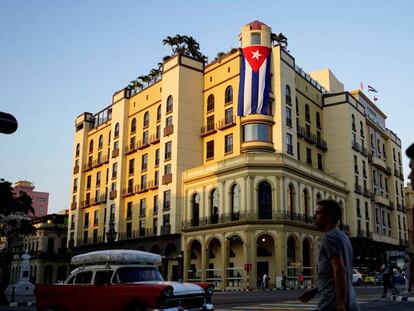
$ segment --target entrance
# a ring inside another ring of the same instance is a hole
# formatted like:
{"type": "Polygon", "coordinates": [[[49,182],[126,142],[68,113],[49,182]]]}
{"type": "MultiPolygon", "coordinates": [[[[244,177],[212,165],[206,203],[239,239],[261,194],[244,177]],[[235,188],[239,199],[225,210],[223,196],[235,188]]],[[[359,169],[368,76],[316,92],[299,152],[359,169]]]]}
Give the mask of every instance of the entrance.
{"type": "Polygon", "coordinates": [[[263,276],[264,274],[269,275],[269,264],[267,261],[265,262],[260,261],[262,262],[257,262],[257,287],[261,287],[262,286],[262,282],[263,276]]]}

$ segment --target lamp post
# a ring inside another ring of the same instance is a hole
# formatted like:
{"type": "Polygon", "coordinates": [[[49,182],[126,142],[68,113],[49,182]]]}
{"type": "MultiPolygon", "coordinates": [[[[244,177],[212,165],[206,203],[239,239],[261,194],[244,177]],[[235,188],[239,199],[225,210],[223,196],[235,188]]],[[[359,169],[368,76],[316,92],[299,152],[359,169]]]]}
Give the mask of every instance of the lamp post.
{"type": "Polygon", "coordinates": [[[114,243],[117,236],[117,232],[115,229],[115,224],[113,219],[111,218],[108,223],[108,231],[106,232],[108,247],[108,249],[111,249],[113,244],[114,243]]]}

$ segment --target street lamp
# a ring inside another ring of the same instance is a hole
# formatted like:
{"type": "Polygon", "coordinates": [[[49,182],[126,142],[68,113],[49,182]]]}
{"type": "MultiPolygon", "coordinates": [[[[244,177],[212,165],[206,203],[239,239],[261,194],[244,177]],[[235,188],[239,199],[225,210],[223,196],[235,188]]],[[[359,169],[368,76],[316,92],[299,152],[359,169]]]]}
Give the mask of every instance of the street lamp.
{"type": "Polygon", "coordinates": [[[108,227],[109,227],[107,232],[106,233],[108,245],[108,248],[111,248],[113,243],[114,243],[117,236],[117,232],[115,229],[115,224],[113,219],[110,219],[108,223],[108,227]]]}

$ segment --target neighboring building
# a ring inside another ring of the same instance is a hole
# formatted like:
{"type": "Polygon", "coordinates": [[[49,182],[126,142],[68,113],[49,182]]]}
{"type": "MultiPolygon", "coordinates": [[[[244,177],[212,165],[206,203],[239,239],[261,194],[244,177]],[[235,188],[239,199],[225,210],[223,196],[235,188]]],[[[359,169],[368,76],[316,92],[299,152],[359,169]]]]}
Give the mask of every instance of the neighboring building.
{"type": "MultiPolygon", "coordinates": [[[[414,230],[413,232],[414,224],[414,191],[412,190],[411,183],[407,183],[407,185],[404,189],[405,199],[405,206],[407,213],[407,218],[405,219],[408,231],[408,240],[407,249],[410,253],[414,253],[414,230]]],[[[405,222],[403,225],[405,226],[405,222]]]]}
{"type": "Polygon", "coordinates": [[[65,280],[69,272],[70,255],[67,248],[68,214],[66,210],[65,214],[51,214],[34,219],[34,225],[36,229],[36,233],[25,237],[22,241],[22,245],[20,249],[16,249],[14,259],[12,263],[10,277],[10,283],[14,283],[19,280],[21,268],[21,261],[20,257],[25,250],[28,250],[31,256],[30,263],[30,281],[33,283],[45,283],[50,284],[65,280]]]}
{"type": "Polygon", "coordinates": [[[39,217],[47,215],[48,207],[49,193],[43,192],[34,191],[35,186],[31,182],[27,181],[16,181],[14,188],[14,193],[18,196],[22,192],[24,192],[32,198],[32,204],[34,211],[34,216],[39,217]]]}
{"type": "Polygon", "coordinates": [[[163,63],[162,77],[137,93],[127,88],[115,93],[110,106],[95,114],[85,113],[77,117],[75,124],[74,151],[69,235],[77,253],[103,246],[110,219],[114,221],[118,233],[116,246],[143,249],[163,255],[163,273],[171,280],[183,274],[184,279],[202,279],[215,282],[222,288],[232,286],[255,287],[264,273],[272,276],[272,282],[284,270],[293,280],[302,269],[309,280],[315,277],[318,245],[321,234],[315,230],[312,217],[317,200],[327,198],[336,199],[344,208],[343,228],[349,233],[355,248],[355,264],[373,269],[380,265],[384,251],[404,249],[404,230],[397,230],[397,218],[406,218],[402,194],[401,143],[397,136],[385,127],[385,116],[362,91],[348,92],[328,69],[308,74],[296,65],[294,58],[280,45],[272,45],[270,28],[261,22],[255,21],[243,27],[240,36],[241,48],[258,45],[271,48],[270,61],[271,81],[268,113],[237,116],[239,87],[242,53],[241,49],[234,49],[206,66],[188,57],[177,55],[163,63]],[[248,276],[244,270],[246,262],[252,264],[252,271],[248,276]]]}

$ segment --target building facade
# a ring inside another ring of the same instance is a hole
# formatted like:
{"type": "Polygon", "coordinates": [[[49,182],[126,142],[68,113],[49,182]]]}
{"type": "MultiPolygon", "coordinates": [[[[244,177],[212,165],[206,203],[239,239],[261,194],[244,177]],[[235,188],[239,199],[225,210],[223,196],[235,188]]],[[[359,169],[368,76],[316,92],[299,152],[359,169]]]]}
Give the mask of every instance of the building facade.
{"type": "Polygon", "coordinates": [[[48,211],[48,205],[49,193],[43,192],[34,191],[35,187],[32,182],[26,181],[16,181],[14,188],[14,193],[18,196],[22,191],[28,195],[32,198],[32,206],[34,210],[34,216],[39,217],[47,215],[48,211]]]}
{"type": "Polygon", "coordinates": [[[50,284],[65,280],[69,272],[70,255],[67,249],[68,215],[67,213],[64,214],[51,214],[35,218],[33,224],[36,229],[35,233],[23,238],[22,243],[22,249],[16,253],[12,262],[10,274],[10,283],[12,284],[20,280],[22,260],[20,258],[23,252],[27,250],[30,257],[30,264],[29,279],[34,284],[50,284]]]}
{"type": "Polygon", "coordinates": [[[350,235],[355,247],[355,264],[369,268],[368,262],[381,262],[382,251],[403,248],[404,230],[397,230],[397,218],[405,217],[402,191],[401,144],[397,136],[385,127],[385,114],[361,91],[346,92],[341,82],[327,69],[309,74],[303,71],[284,47],[271,41],[271,29],[263,23],[256,21],[243,27],[239,36],[241,49],[234,49],[206,65],[179,53],[163,63],[162,77],[155,79],[145,88],[138,90],[124,89],[114,94],[112,104],[101,112],[80,114],[75,123],[74,150],[69,238],[76,253],[102,247],[112,220],[118,233],[115,245],[156,252],[163,256],[164,277],[214,281],[218,287],[256,287],[264,273],[271,276],[273,285],[284,270],[292,282],[302,270],[310,283],[315,278],[318,244],[321,234],[315,230],[312,217],[318,200],[328,198],[336,199],[344,210],[342,226],[350,235]],[[270,48],[270,93],[268,113],[236,116],[241,70],[242,49],[259,45],[270,48]],[[362,253],[368,249],[377,250],[377,244],[382,247],[378,252],[362,253]]]}

